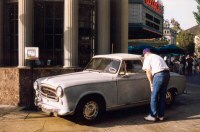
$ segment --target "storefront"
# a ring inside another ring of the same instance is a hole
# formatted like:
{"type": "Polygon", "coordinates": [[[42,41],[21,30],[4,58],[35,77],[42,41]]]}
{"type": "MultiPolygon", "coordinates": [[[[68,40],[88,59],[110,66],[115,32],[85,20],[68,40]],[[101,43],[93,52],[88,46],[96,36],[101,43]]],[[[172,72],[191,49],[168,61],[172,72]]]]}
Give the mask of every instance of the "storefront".
{"type": "Polygon", "coordinates": [[[153,0],[76,0],[0,0],[0,6],[2,6],[0,13],[2,17],[0,20],[1,29],[0,30],[0,49],[1,51],[0,66],[7,67],[23,67],[28,65],[24,57],[24,51],[25,47],[39,47],[39,52],[40,60],[35,64],[40,67],[46,67],[49,59],[50,66],[69,67],[79,66],[80,67],[84,67],[94,54],[107,54],[113,52],[127,52],[128,46],[128,39],[155,38],[162,36],[163,24],[163,6],[153,0]]]}
{"type": "MultiPolygon", "coordinates": [[[[1,65],[4,66],[17,66],[22,67],[26,65],[26,63],[24,60],[24,47],[31,47],[29,46],[39,47],[40,55],[40,66],[46,66],[47,60],[51,60],[51,66],[72,66],[72,64],[65,64],[64,56],[70,57],[64,52],[64,47],[69,48],[71,41],[76,39],[76,42],[73,42],[74,48],[74,53],[79,55],[79,57],[84,56],[82,50],[79,54],[77,47],[89,47],[87,54],[88,56],[92,56],[91,52],[94,47],[92,47],[94,40],[94,34],[95,30],[92,25],[95,23],[90,20],[95,20],[94,11],[95,13],[95,0],[86,1],[91,4],[85,4],[86,0],[79,3],[80,6],[78,7],[76,2],[60,0],[20,0],[19,2],[16,0],[9,0],[5,1],[1,0],[1,4],[3,5],[3,32],[1,33],[3,40],[2,44],[3,50],[2,56],[4,56],[1,65]],[[64,13],[67,15],[71,15],[72,19],[69,21],[65,20],[64,13]],[[72,28],[67,32],[64,31],[64,26],[72,28]],[[84,36],[89,41],[85,42],[81,40],[84,36]],[[75,14],[71,13],[75,13],[80,14],[76,20],[75,14]],[[67,6],[72,7],[70,6],[74,7],[69,11],[67,6]],[[77,37],[78,35],[80,39],[76,38],[70,38],[73,37],[77,37]],[[77,33],[70,33],[76,31],[77,29],[77,33]],[[86,11],[82,11],[84,7],[86,11]],[[84,42],[86,45],[82,46],[84,42]]],[[[78,66],[78,62],[74,62],[74,66],[78,66]]],[[[82,65],[82,62],[79,62],[79,65],[82,65]]],[[[83,61],[86,58],[82,58],[83,61]]],[[[77,58],[78,56],[74,56],[77,58]]]]}
{"type": "Polygon", "coordinates": [[[129,39],[141,39],[158,38],[162,37],[163,33],[163,7],[162,3],[158,2],[157,2],[154,0],[129,0],[129,39]]]}

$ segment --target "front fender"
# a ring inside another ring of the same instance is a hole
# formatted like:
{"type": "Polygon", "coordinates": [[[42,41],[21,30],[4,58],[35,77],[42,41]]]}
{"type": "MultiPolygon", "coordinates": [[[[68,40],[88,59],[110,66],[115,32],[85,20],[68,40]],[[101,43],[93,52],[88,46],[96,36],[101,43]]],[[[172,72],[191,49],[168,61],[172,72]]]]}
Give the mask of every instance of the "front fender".
{"type": "Polygon", "coordinates": [[[70,110],[73,111],[77,108],[76,107],[81,99],[84,97],[89,96],[87,95],[97,94],[103,97],[105,101],[106,105],[106,107],[109,107],[117,104],[117,93],[116,82],[112,81],[114,82],[104,83],[98,83],[92,84],[82,85],[71,87],[65,88],[64,91],[65,97],[67,100],[68,105],[70,110]]]}

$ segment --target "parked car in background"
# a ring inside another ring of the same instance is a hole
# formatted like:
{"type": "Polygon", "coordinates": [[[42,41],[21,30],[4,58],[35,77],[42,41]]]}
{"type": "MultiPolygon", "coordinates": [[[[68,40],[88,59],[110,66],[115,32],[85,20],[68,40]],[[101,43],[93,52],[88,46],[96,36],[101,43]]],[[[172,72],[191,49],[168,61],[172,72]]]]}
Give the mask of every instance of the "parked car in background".
{"type": "MultiPolygon", "coordinates": [[[[65,115],[75,115],[88,122],[92,122],[97,119],[105,111],[109,111],[122,108],[141,105],[148,104],[150,101],[150,93],[149,83],[145,73],[142,69],[143,58],[139,55],[127,54],[109,54],[107,55],[100,55],[94,56],[84,70],[81,72],[66,74],[48,77],[37,79],[34,83],[34,88],[36,93],[35,100],[35,105],[42,109],[42,111],[56,115],[62,116],[65,115]]],[[[170,72],[171,77],[166,97],[167,99],[167,104],[173,103],[176,95],[179,95],[183,93],[186,87],[186,78],[183,76],[176,73],[170,72]]]]}

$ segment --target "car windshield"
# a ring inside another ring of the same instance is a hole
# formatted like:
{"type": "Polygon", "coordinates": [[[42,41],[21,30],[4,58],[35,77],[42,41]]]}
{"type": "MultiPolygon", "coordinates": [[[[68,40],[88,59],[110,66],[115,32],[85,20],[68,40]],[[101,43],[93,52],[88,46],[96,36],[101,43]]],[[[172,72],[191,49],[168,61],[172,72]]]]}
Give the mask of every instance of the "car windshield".
{"type": "Polygon", "coordinates": [[[117,72],[119,68],[120,60],[116,60],[107,58],[93,58],[90,62],[86,67],[85,70],[91,70],[89,71],[93,70],[101,72],[105,72],[114,74],[117,73],[117,72]]]}

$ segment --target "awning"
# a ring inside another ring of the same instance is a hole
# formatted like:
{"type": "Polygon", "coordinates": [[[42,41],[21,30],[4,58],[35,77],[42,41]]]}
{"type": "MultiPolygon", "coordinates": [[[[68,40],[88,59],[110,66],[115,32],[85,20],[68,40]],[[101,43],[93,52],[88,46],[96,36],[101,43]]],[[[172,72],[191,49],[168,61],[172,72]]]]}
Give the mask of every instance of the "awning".
{"type": "Polygon", "coordinates": [[[174,44],[168,44],[170,45],[166,45],[161,47],[157,49],[159,54],[184,54],[185,53],[184,50],[174,44]]]}
{"type": "Polygon", "coordinates": [[[148,44],[142,44],[144,45],[136,46],[129,46],[128,48],[128,52],[134,54],[140,54],[140,56],[145,48],[148,48],[152,51],[150,52],[157,53],[157,49],[154,47],[148,44]]]}
{"type": "Polygon", "coordinates": [[[135,54],[140,54],[140,56],[145,48],[149,48],[151,51],[152,52],[158,54],[173,54],[180,55],[185,53],[184,50],[174,44],[165,45],[159,48],[156,48],[148,44],[142,44],[144,45],[136,46],[129,46],[128,49],[128,53],[135,54]]]}

